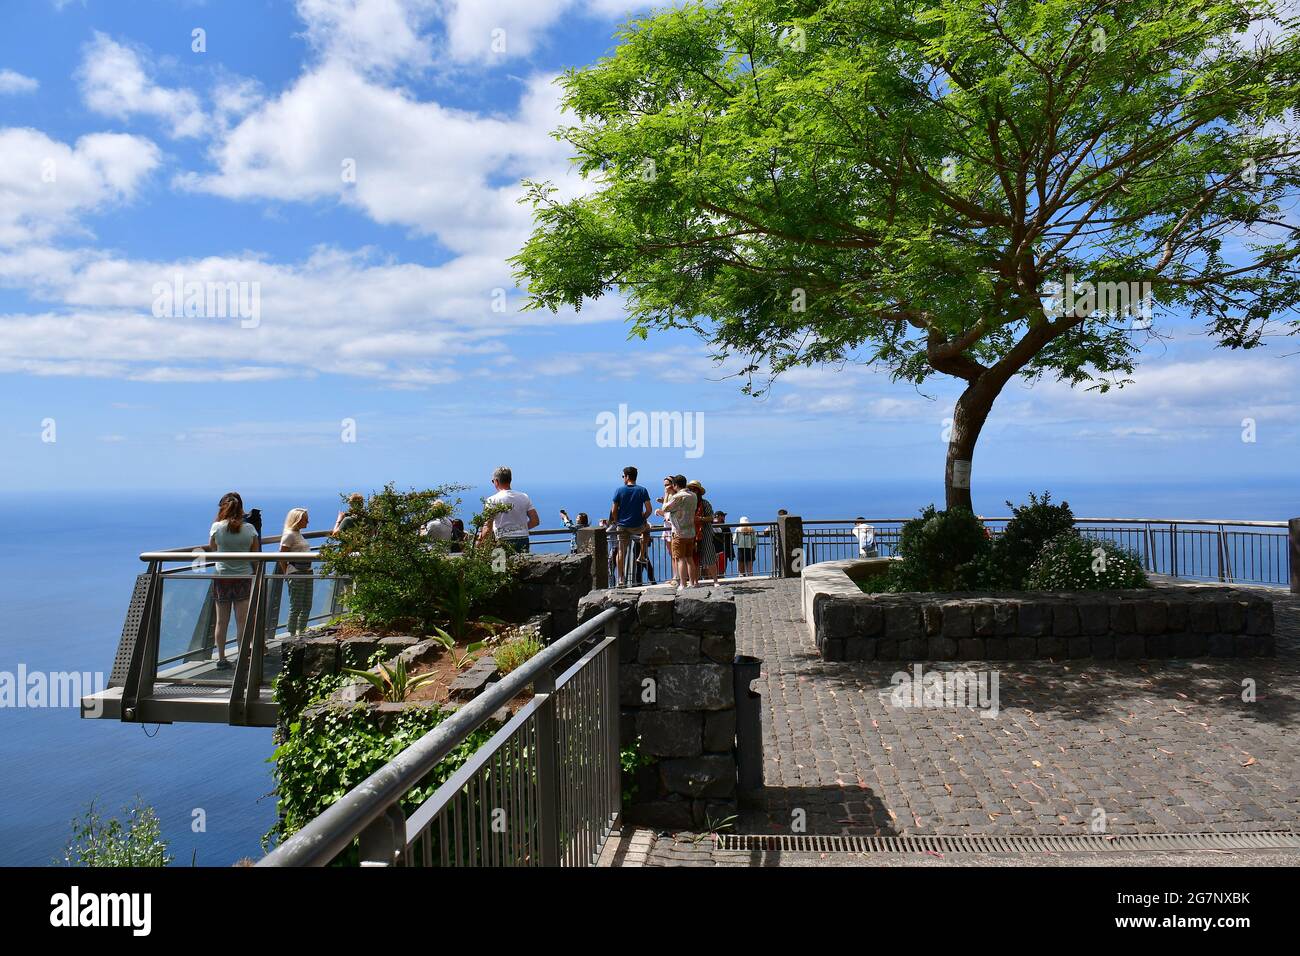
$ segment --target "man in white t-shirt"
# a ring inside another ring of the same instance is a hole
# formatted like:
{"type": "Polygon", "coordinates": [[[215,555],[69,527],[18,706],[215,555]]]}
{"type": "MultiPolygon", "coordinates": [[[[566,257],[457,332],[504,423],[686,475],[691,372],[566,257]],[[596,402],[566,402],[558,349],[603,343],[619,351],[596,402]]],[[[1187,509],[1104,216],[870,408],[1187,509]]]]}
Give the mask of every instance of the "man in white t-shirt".
{"type": "Polygon", "coordinates": [[[485,500],[487,504],[506,504],[508,508],[492,517],[480,531],[479,540],[481,544],[493,537],[504,546],[525,552],[530,551],[529,530],[538,526],[540,519],[528,495],[511,489],[512,473],[510,468],[502,466],[494,471],[492,481],[496,492],[485,500]]]}
{"type": "Polygon", "coordinates": [[[875,529],[862,517],[858,517],[852,531],[858,543],[860,557],[876,557],[878,553],[875,543],[875,529]]]}

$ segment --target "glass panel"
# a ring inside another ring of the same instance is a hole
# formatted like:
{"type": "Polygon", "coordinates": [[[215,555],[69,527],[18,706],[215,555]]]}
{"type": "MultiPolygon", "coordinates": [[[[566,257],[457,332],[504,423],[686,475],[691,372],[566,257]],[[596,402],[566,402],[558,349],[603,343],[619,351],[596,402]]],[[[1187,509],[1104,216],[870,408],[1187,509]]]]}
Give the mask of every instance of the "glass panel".
{"type": "Polygon", "coordinates": [[[216,619],[219,611],[215,600],[217,587],[245,595],[245,605],[252,586],[252,576],[217,576],[209,571],[187,571],[162,575],[161,609],[157,663],[157,678],[163,681],[197,681],[229,684],[233,676],[233,666],[238,647],[237,614],[231,610],[238,604],[225,603],[222,614],[227,618],[223,644],[227,666],[221,666],[217,646],[216,619]]]}

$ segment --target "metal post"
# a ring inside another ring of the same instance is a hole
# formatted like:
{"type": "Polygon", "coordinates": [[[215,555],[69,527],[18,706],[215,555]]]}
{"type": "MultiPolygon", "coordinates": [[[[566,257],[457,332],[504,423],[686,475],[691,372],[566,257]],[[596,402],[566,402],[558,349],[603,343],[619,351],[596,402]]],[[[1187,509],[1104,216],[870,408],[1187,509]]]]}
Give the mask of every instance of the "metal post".
{"type": "Polygon", "coordinates": [[[139,701],[152,696],[156,674],[160,633],[161,592],[163,584],[158,561],[151,561],[148,566],[149,581],[147,588],[143,612],[132,651],[131,659],[124,683],[122,699],[122,721],[139,721],[139,701]]]}
{"type": "Polygon", "coordinates": [[[555,681],[553,672],[545,670],[536,677],[533,684],[534,696],[543,698],[536,715],[537,749],[539,854],[541,866],[558,866],[560,861],[558,805],[558,792],[559,779],[556,749],[555,681]]]}
{"type": "Polygon", "coordinates": [[[1170,527],[1170,568],[1169,573],[1171,577],[1179,577],[1179,571],[1177,555],[1177,527],[1176,523],[1171,522],[1170,527]]]}
{"type": "Polygon", "coordinates": [[[1291,593],[1300,594],[1300,518],[1291,518],[1288,523],[1289,553],[1289,577],[1291,593]]]}
{"type": "Polygon", "coordinates": [[[756,657],[737,655],[733,662],[733,675],[736,715],[736,752],[738,767],[738,784],[741,795],[752,793],[763,787],[763,750],[761,724],[761,696],[751,690],[751,684],[760,677],[762,660],[756,657]]]}
{"type": "Polygon", "coordinates": [[[621,805],[622,795],[619,683],[619,669],[620,649],[617,642],[620,635],[620,620],[616,617],[605,626],[605,637],[614,641],[603,653],[606,661],[605,682],[602,693],[606,704],[604,718],[606,725],[610,779],[609,805],[612,809],[612,818],[609,822],[611,828],[617,829],[621,818],[621,805]]]}
{"type": "Polygon", "coordinates": [[[399,805],[390,805],[385,812],[365,828],[359,835],[360,865],[364,867],[387,867],[400,865],[404,858],[406,846],[406,817],[399,805]]]}

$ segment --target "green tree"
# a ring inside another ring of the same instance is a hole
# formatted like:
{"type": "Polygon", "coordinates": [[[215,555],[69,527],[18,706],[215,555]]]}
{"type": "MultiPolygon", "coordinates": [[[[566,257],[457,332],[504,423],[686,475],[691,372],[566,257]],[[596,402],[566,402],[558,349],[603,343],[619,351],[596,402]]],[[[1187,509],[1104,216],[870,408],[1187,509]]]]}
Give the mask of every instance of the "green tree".
{"type": "Polygon", "coordinates": [[[612,55],[561,79],[575,123],[560,130],[592,190],[566,200],[548,183],[527,183],[536,231],[513,261],[533,308],[575,307],[613,291],[625,295],[635,336],[657,329],[692,328],[713,342],[715,356],[744,358],[745,392],[765,391],[772,377],[794,366],[857,360],[883,364],[895,379],[920,384],[938,372],[959,379],[945,474],[947,507],[972,507],[967,475],[980,432],[999,393],[1012,378],[1052,377],[1104,391],[1127,380],[1141,343],[1171,322],[1200,323],[1224,347],[1255,348],[1272,320],[1291,323],[1300,295],[1295,221],[1287,208],[1300,179],[1294,123],[1300,119],[1300,58],[1295,19],[1262,0],[715,0],[630,23],[612,55]],[[1152,318],[1116,296],[1149,283],[1152,318]],[[1245,39],[1273,18],[1270,43],[1245,39]]]}

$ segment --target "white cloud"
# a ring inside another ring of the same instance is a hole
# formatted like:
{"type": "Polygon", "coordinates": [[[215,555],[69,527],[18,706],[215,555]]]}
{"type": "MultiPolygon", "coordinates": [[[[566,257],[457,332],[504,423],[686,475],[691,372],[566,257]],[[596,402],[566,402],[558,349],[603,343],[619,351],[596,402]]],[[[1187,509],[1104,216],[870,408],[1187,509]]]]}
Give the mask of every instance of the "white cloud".
{"type": "MultiPolygon", "coordinates": [[[[49,237],[74,225],[76,215],[119,201],[132,199],[144,177],[159,164],[159,150],[149,139],[117,133],[98,133],[81,137],[71,146],[53,139],[36,130],[24,128],[0,128],[0,210],[0,249],[49,237]]],[[[51,251],[47,255],[48,265],[63,257],[51,251]]]]}
{"type": "Polygon", "coordinates": [[[0,95],[28,93],[35,92],[40,85],[37,80],[19,73],[11,69],[1,69],[0,74],[0,95]]]}
{"type": "Polygon", "coordinates": [[[529,56],[541,45],[546,31],[565,17],[583,14],[606,20],[621,19],[630,14],[673,5],[663,0],[555,0],[441,0],[440,7],[445,27],[447,52],[456,62],[489,64],[529,56]]]}
{"type": "Polygon", "coordinates": [[[204,132],[207,121],[196,94],[187,89],[175,89],[159,86],[149,78],[136,52],[97,31],[94,38],[86,47],[78,74],[83,100],[91,110],[112,118],[127,119],[136,114],[155,117],[170,125],[170,135],[179,138],[197,136],[204,132]]]}
{"type": "Polygon", "coordinates": [[[363,71],[390,72],[404,67],[423,68],[432,65],[433,58],[430,40],[420,32],[436,12],[435,0],[297,0],[297,12],[307,25],[306,38],[325,61],[341,61],[363,71]]]}
{"type": "MultiPolygon", "coordinates": [[[[290,89],[262,106],[236,126],[213,149],[216,173],[181,177],[179,184],[234,199],[335,200],[354,207],[378,223],[402,226],[438,238],[455,253],[491,255],[502,261],[517,250],[531,226],[529,210],[516,203],[521,191],[517,180],[528,177],[562,180],[568,168],[567,147],[550,139],[548,132],[559,123],[558,96],[549,76],[537,76],[528,84],[514,117],[485,116],[413,98],[409,93],[379,84],[336,62],[304,74],[290,89]]],[[[506,268],[497,284],[511,287],[506,268]]]]}

